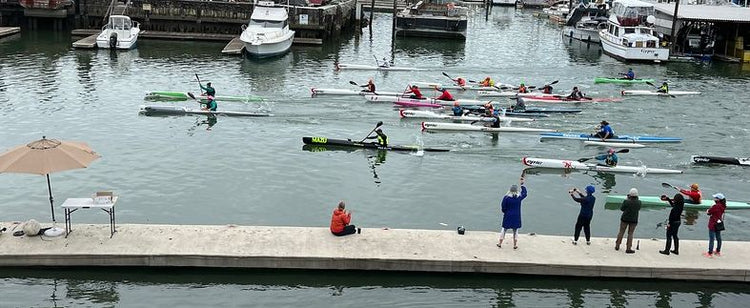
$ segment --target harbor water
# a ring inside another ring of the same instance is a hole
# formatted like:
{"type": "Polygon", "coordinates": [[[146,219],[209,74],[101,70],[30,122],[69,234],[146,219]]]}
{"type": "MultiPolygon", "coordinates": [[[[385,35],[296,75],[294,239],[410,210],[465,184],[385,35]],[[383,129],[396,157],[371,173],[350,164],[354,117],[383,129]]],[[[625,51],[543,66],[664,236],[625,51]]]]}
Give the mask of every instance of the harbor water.
{"type": "MultiPolygon", "coordinates": [[[[402,91],[411,81],[450,82],[441,72],[474,80],[492,76],[497,82],[540,86],[556,80],[555,91],[565,92],[576,86],[591,97],[620,97],[620,90],[651,89],[646,85],[593,84],[594,76],[614,76],[632,67],[639,77],[668,81],[672,90],[701,91],[703,95],[678,97],[628,97],[617,103],[580,104],[581,114],[549,117],[527,125],[569,132],[591,132],[602,119],[611,123],[617,134],[683,137],[683,143],[657,145],[620,154],[620,164],[685,170],[682,175],[533,172],[526,175],[529,194],[523,205],[523,233],[571,235],[579,209],[567,194],[569,188],[593,185],[597,188],[592,231],[596,237],[615,237],[621,211],[603,205],[607,194],[625,194],[634,186],[643,195],[675,194],[660,183],[682,186],[699,183],[706,197],[721,191],[729,200],[750,201],[747,167],[693,165],[690,155],[748,156],[750,120],[744,115],[750,71],[737,64],[711,63],[626,64],[602,54],[600,47],[562,38],[559,27],[532,15],[534,11],[495,7],[487,19],[480,9],[470,18],[467,42],[399,37],[392,43],[390,14],[376,14],[372,32],[348,33],[319,47],[293,46],[289,54],[275,59],[255,60],[221,56],[223,44],[142,40],[132,51],[73,50],[68,34],[36,31],[0,40],[0,113],[0,147],[2,151],[43,137],[86,142],[103,157],[86,169],[51,174],[52,189],[58,206],[67,198],[85,197],[96,191],[111,190],[120,196],[117,206],[118,223],[304,226],[327,226],[332,208],[343,199],[354,212],[354,223],[366,227],[441,229],[462,225],[469,230],[498,230],[500,218],[499,201],[510,185],[517,183],[523,169],[520,159],[525,156],[565,159],[587,158],[607,149],[583,146],[579,141],[543,141],[533,134],[421,133],[419,120],[402,119],[389,103],[369,103],[360,97],[310,96],[311,87],[356,89],[349,81],[364,85],[371,76],[381,91],[402,91]],[[260,95],[267,99],[261,103],[219,102],[219,109],[245,111],[268,110],[275,116],[266,118],[218,117],[215,122],[203,116],[150,117],[137,115],[140,104],[199,106],[194,102],[145,102],[146,91],[199,91],[196,73],[204,83],[210,80],[219,95],[260,95]],[[302,136],[361,140],[380,120],[391,144],[415,144],[452,150],[446,153],[409,153],[303,149],[302,136]],[[384,57],[395,60],[395,66],[415,66],[426,70],[412,72],[334,71],[334,63],[371,64],[384,57]]],[[[613,280],[601,282],[583,279],[377,273],[336,273],[273,271],[73,269],[0,271],[4,306],[143,306],[166,305],[237,306],[292,306],[305,301],[310,306],[426,306],[733,307],[750,299],[745,285],[613,280]]],[[[0,220],[50,220],[46,182],[40,175],[1,174],[0,220]]],[[[663,239],[665,230],[656,226],[668,216],[667,208],[643,208],[635,237],[663,239]]],[[[732,211],[727,213],[724,240],[747,240],[750,236],[749,211],[732,211]]],[[[686,211],[680,238],[707,239],[706,215],[701,211],[686,211]]],[[[76,223],[106,223],[103,213],[87,211],[76,214],[76,223]]],[[[470,92],[453,94],[460,98],[477,98],[470,92]]],[[[731,255],[731,243],[722,252],[731,255]]]]}

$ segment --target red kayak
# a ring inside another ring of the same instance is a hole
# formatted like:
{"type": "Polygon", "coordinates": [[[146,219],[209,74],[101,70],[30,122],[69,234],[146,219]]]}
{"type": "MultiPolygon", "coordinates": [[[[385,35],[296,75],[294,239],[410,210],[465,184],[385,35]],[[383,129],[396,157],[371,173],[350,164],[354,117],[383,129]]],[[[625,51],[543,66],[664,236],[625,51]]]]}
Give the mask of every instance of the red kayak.
{"type": "Polygon", "coordinates": [[[620,98],[592,98],[586,97],[579,99],[570,99],[566,97],[562,96],[527,96],[522,98],[526,102],[552,103],[569,103],[606,102],[616,102],[623,100],[620,98]]]}

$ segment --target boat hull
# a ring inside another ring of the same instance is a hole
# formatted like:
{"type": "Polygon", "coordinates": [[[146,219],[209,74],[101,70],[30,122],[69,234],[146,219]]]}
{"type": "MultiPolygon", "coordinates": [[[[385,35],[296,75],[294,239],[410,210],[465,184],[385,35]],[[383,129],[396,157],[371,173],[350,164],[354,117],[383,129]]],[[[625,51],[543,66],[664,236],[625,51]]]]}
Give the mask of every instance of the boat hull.
{"type": "MultiPolygon", "coordinates": [[[[670,204],[666,201],[662,201],[659,196],[638,196],[642,206],[649,206],[670,207],[670,204]]],[[[699,209],[704,210],[710,208],[714,204],[713,200],[708,200],[704,199],[700,204],[690,203],[686,201],[684,204],[684,208],[689,209],[699,209]]],[[[731,201],[727,201],[727,210],[750,209],[750,203],[746,202],[731,201]]],[[[621,203],[628,197],[625,195],[609,195],[606,199],[606,203],[621,203]]]]}
{"type": "Polygon", "coordinates": [[[267,117],[272,115],[268,113],[233,111],[213,111],[197,109],[193,109],[179,106],[140,106],[139,114],[148,116],[187,115],[217,115],[241,117],[267,117]]]}
{"type": "MultiPolygon", "coordinates": [[[[146,99],[155,100],[187,100],[192,99],[188,93],[190,92],[165,91],[154,91],[146,93],[146,99]]],[[[256,102],[263,101],[263,98],[258,96],[224,96],[220,95],[213,98],[217,101],[236,102],[256,102]]],[[[207,96],[203,95],[193,95],[198,99],[202,101],[207,101],[207,96]]]]}
{"type": "Polygon", "coordinates": [[[604,53],[621,61],[638,61],[655,62],[659,63],[668,61],[669,57],[669,49],[665,48],[632,47],[627,47],[619,44],[613,40],[613,36],[605,30],[600,30],[600,40],[604,53]]]}
{"type": "Polygon", "coordinates": [[[333,89],[315,88],[311,88],[312,96],[325,95],[352,96],[356,96],[375,95],[380,95],[399,96],[404,94],[402,93],[396,92],[378,91],[374,93],[372,92],[354,90],[346,89],[333,89]]]}
{"type": "Polygon", "coordinates": [[[669,96],[690,95],[700,95],[702,92],[694,91],[670,91],[669,93],[665,93],[647,90],[623,90],[620,95],[627,96],[664,96],[671,97],[669,96]]]}
{"type": "Polygon", "coordinates": [[[285,54],[290,50],[293,41],[294,35],[294,31],[288,31],[290,32],[285,39],[278,42],[257,44],[257,43],[244,42],[245,50],[245,54],[250,57],[257,58],[264,58],[278,56],[285,54]]]}
{"type": "Polygon", "coordinates": [[[467,131],[486,132],[531,133],[550,132],[555,130],[549,129],[530,128],[520,127],[489,127],[467,124],[448,123],[426,122],[421,123],[422,130],[427,131],[467,131]]]}
{"type": "Polygon", "coordinates": [[[599,165],[594,163],[585,163],[574,160],[566,160],[524,157],[520,161],[526,166],[536,168],[545,168],[571,170],[577,170],[603,172],[616,173],[629,173],[646,174],[650,173],[655,174],[679,174],[684,173],[680,170],[668,169],[653,168],[633,166],[618,166],[612,167],[599,165]]]}
{"type": "Polygon", "coordinates": [[[739,165],[750,166],[750,157],[743,158],[733,157],[704,156],[695,155],[691,156],[691,161],[695,163],[722,164],[739,165]]]}
{"type": "Polygon", "coordinates": [[[625,84],[639,83],[654,82],[654,79],[627,79],[619,78],[601,77],[597,77],[594,79],[594,83],[627,83],[625,84]]]}
{"type": "Polygon", "coordinates": [[[598,43],[600,42],[599,34],[598,30],[594,29],[583,29],[577,28],[573,26],[565,26],[562,31],[563,35],[567,37],[585,42],[589,42],[598,43]]]}
{"type": "MultiPolygon", "coordinates": [[[[678,143],[682,141],[682,138],[672,137],[642,136],[637,136],[619,135],[614,138],[606,139],[602,142],[637,143],[678,143]]],[[[545,133],[540,136],[542,140],[547,139],[566,139],[586,141],[602,141],[601,138],[596,137],[583,133],[545,133]]]]}
{"type": "MultiPolygon", "coordinates": [[[[398,111],[401,118],[407,118],[430,119],[438,119],[458,121],[468,121],[466,122],[481,121],[490,122],[494,121],[494,118],[490,117],[468,115],[460,116],[455,116],[453,115],[436,113],[431,111],[417,110],[402,110],[404,109],[398,111]]],[[[518,118],[514,117],[500,116],[499,119],[504,122],[509,122],[513,121],[518,122],[530,122],[535,120],[532,118],[518,118]]]]}
{"type": "Polygon", "coordinates": [[[392,71],[418,71],[423,70],[413,67],[396,67],[398,66],[383,67],[371,65],[367,65],[347,64],[340,63],[335,65],[337,70],[369,70],[392,71]]]}
{"type": "Polygon", "coordinates": [[[363,142],[339,139],[331,139],[324,137],[303,137],[303,143],[308,145],[329,146],[333,146],[357,148],[364,148],[381,150],[402,151],[407,151],[412,152],[421,150],[427,152],[447,152],[451,150],[447,149],[427,148],[416,146],[390,145],[385,147],[381,146],[377,143],[371,142],[363,142]]]}

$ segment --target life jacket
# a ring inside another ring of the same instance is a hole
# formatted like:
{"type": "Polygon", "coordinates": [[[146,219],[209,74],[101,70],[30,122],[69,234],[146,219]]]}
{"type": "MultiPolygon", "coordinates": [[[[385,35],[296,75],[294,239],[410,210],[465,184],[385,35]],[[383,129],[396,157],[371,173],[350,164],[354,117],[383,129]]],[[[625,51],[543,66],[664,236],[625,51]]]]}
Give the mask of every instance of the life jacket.
{"type": "Polygon", "coordinates": [[[465,86],[466,84],[466,80],[462,78],[458,78],[456,81],[459,86],[465,86]]]}
{"type": "Polygon", "coordinates": [[[388,144],[388,138],[385,134],[379,133],[381,134],[377,134],[377,139],[378,143],[382,146],[387,146],[388,144]]]}
{"type": "Polygon", "coordinates": [[[452,95],[446,90],[447,91],[443,91],[439,98],[438,99],[438,100],[442,100],[453,101],[454,99],[452,95]]]}
{"type": "Polygon", "coordinates": [[[528,93],[526,86],[520,86],[518,90],[519,93],[528,93]]]}

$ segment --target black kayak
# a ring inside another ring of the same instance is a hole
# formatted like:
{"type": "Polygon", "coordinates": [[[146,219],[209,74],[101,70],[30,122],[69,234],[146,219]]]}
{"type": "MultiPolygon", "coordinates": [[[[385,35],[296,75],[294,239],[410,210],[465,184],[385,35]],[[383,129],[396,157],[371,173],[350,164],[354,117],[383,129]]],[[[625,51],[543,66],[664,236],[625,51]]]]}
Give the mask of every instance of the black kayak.
{"type": "Polygon", "coordinates": [[[709,156],[701,156],[695,155],[690,159],[695,163],[709,163],[722,164],[741,165],[750,166],[750,157],[746,158],[727,157],[709,156]]]}
{"type": "Polygon", "coordinates": [[[335,146],[358,148],[362,148],[397,151],[417,151],[422,150],[428,152],[446,152],[450,151],[449,149],[421,148],[417,146],[390,145],[383,147],[376,143],[337,139],[331,139],[324,137],[303,137],[303,143],[310,145],[335,146]]]}

